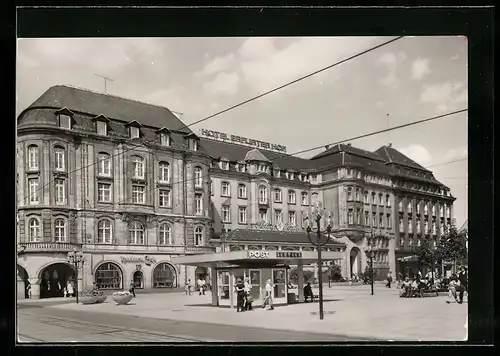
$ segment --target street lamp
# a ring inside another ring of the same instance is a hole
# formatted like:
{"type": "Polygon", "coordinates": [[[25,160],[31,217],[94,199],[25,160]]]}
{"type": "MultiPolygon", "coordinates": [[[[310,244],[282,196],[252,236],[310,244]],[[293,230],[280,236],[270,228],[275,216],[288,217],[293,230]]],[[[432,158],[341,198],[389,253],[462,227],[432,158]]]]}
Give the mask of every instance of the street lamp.
{"type": "Polygon", "coordinates": [[[320,270],[319,276],[319,312],[320,320],[323,320],[324,315],[323,308],[323,297],[322,264],[323,266],[322,259],[321,250],[322,246],[326,245],[330,239],[331,227],[331,217],[329,216],[327,221],[326,232],[327,234],[325,239],[323,239],[324,235],[321,234],[320,221],[324,214],[321,202],[317,202],[315,205],[314,211],[317,228],[316,233],[316,239],[315,242],[311,234],[312,230],[308,218],[306,218],[306,221],[308,238],[312,245],[317,246],[318,256],[318,266],[320,270]]]}
{"type": "Polygon", "coordinates": [[[76,281],[75,285],[76,299],[77,304],[79,303],[78,294],[79,296],[78,283],[78,277],[80,265],[81,266],[83,270],[84,259],[83,252],[78,250],[75,247],[74,250],[70,252],[68,252],[67,257],[67,259],[68,263],[75,266],[76,274],[76,281]]]}
{"type": "Polygon", "coordinates": [[[372,242],[374,238],[373,235],[373,229],[371,232],[371,236],[368,240],[368,247],[366,251],[367,257],[369,258],[370,262],[370,277],[371,291],[371,295],[374,295],[374,277],[373,262],[374,252],[372,248],[372,242]]]}

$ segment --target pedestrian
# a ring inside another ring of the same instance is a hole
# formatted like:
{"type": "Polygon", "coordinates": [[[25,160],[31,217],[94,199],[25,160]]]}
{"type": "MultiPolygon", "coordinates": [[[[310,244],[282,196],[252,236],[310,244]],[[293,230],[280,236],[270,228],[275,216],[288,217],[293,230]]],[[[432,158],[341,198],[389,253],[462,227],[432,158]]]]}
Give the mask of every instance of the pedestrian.
{"type": "Polygon", "coordinates": [[[188,279],[185,286],[185,294],[187,295],[191,295],[191,283],[190,279],[188,279]]]}
{"type": "Polygon", "coordinates": [[[202,291],[204,295],[203,289],[201,276],[200,276],[197,281],[197,285],[199,293],[199,295],[202,295],[202,291]]]}
{"type": "Polygon", "coordinates": [[[202,279],[201,284],[202,295],[205,295],[205,292],[207,288],[206,284],[206,280],[204,279],[202,279]]]}
{"type": "Polygon", "coordinates": [[[269,279],[266,281],[265,292],[266,293],[264,302],[262,306],[262,308],[265,308],[268,304],[270,308],[270,310],[274,310],[273,304],[272,293],[272,287],[271,280],[269,279]]]}
{"type": "Polygon", "coordinates": [[[390,270],[387,275],[387,282],[386,286],[387,288],[391,288],[392,278],[392,273],[390,270]]]}
{"type": "Polygon", "coordinates": [[[253,300],[250,295],[251,290],[251,286],[250,281],[248,277],[246,277],[244,282],[245,300],[245,310],[252,310],[251,304],[253,300]]]}
{"type": "Polygon", "coordinates": [[[466,270],[467,269],[463,266],[462,266],[459,273],[458,278],[460,282],[460,286],[459,293],[458,303],[461,304],[463,303],[464,292],[467,291],[468,294],[468,278],[466,270]]]}
{"type": "Polygon", "coordinates": [[[26,293],[25,297],[31,299],[31,285],[29,281],[28,280],[26,287],[26,293]]]}
{"type": "Polygon", "coordinates": [[[450,279],[448,286],[449,293],[448,295],[448,299],[445,303],[454,303],[458,301],[457,299],[456,290],[460,287],[460,283],[456,275],[454,274],[453,274],[450,279]]]}
{"type": "Polygon", "coordinates": [[[68,297],[73,297],[74,293],[74,291],[72,281],[68,281],[67,283],[66,290],[67,288],[67,293],[68,297]]]}
{"type": "Polygon", "coordinates": [[[136,297],[135,290],[135,284],[133,280],[131,280],[130,285],[129,292],[132,293],[134,298],[136,297]]]}
{"type": "Polygon", "coordinates": [[[237,295],[237,312],[243,312],[244,310],[245,296],[245,286],[240,277],[239,279],[238,277],[237,282],[235,287],[237,295]]]}

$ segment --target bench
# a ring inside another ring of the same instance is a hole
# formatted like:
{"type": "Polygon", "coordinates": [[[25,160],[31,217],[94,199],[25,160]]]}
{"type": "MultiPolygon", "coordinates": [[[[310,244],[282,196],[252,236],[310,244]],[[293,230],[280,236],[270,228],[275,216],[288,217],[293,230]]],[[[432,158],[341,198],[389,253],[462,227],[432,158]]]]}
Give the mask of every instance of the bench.
{"type": "MultiPolygon", "coordinates": [[[[319,295],[313,295],[312,298],[311,302],[316,301],[320,300],[319,299],[319,295]]],[[[304,301],[306,302],[311,299],[311,296],[307,296],[309,297],[304,297],[304,301]]]]}

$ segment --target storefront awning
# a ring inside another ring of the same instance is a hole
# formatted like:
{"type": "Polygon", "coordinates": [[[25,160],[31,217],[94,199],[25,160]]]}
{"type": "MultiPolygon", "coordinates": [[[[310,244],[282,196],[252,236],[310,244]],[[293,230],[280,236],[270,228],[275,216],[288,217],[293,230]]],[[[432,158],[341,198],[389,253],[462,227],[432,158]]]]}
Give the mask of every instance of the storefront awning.
{"type": "MultiPolygon", "coordinates": [[[[295,265],[300,263],[309,264],[317,262],[317,252],[311,251],[273,251],[251,250],[245,250],[241,251],[236,251],[207,254],[194,255],[172,258],[172,264],[222,268],[228,267],[247,266],[264,267],[282,264],[289,265],[295,265]]],[[[344,258],[343,253],[336,251],[326,251],[322,253],[322,260],[327,261],[340,260],[344,258]]]]}

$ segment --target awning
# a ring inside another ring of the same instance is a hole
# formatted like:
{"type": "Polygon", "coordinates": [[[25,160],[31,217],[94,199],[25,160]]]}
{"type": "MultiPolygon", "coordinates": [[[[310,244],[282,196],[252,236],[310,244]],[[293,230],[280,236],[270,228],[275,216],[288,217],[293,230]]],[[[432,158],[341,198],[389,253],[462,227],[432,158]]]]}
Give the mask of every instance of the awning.
{"type": "MultiPolygon", "coordinates": [[[[307,264],[317,263],[317,252],[313,251],[274,251],[252,250],[237,251],[225,252],[206,254],[192,255],[172,258],[172,264],[222,268],[228,267],[247,266],[259,268],[271,267],[278,264],[295,265],[300,263],[307,264]]],[[[342,260],[344,257],[343,253],[336,251],[324,251],[321,258],[325,261],[342,260]]]]}

